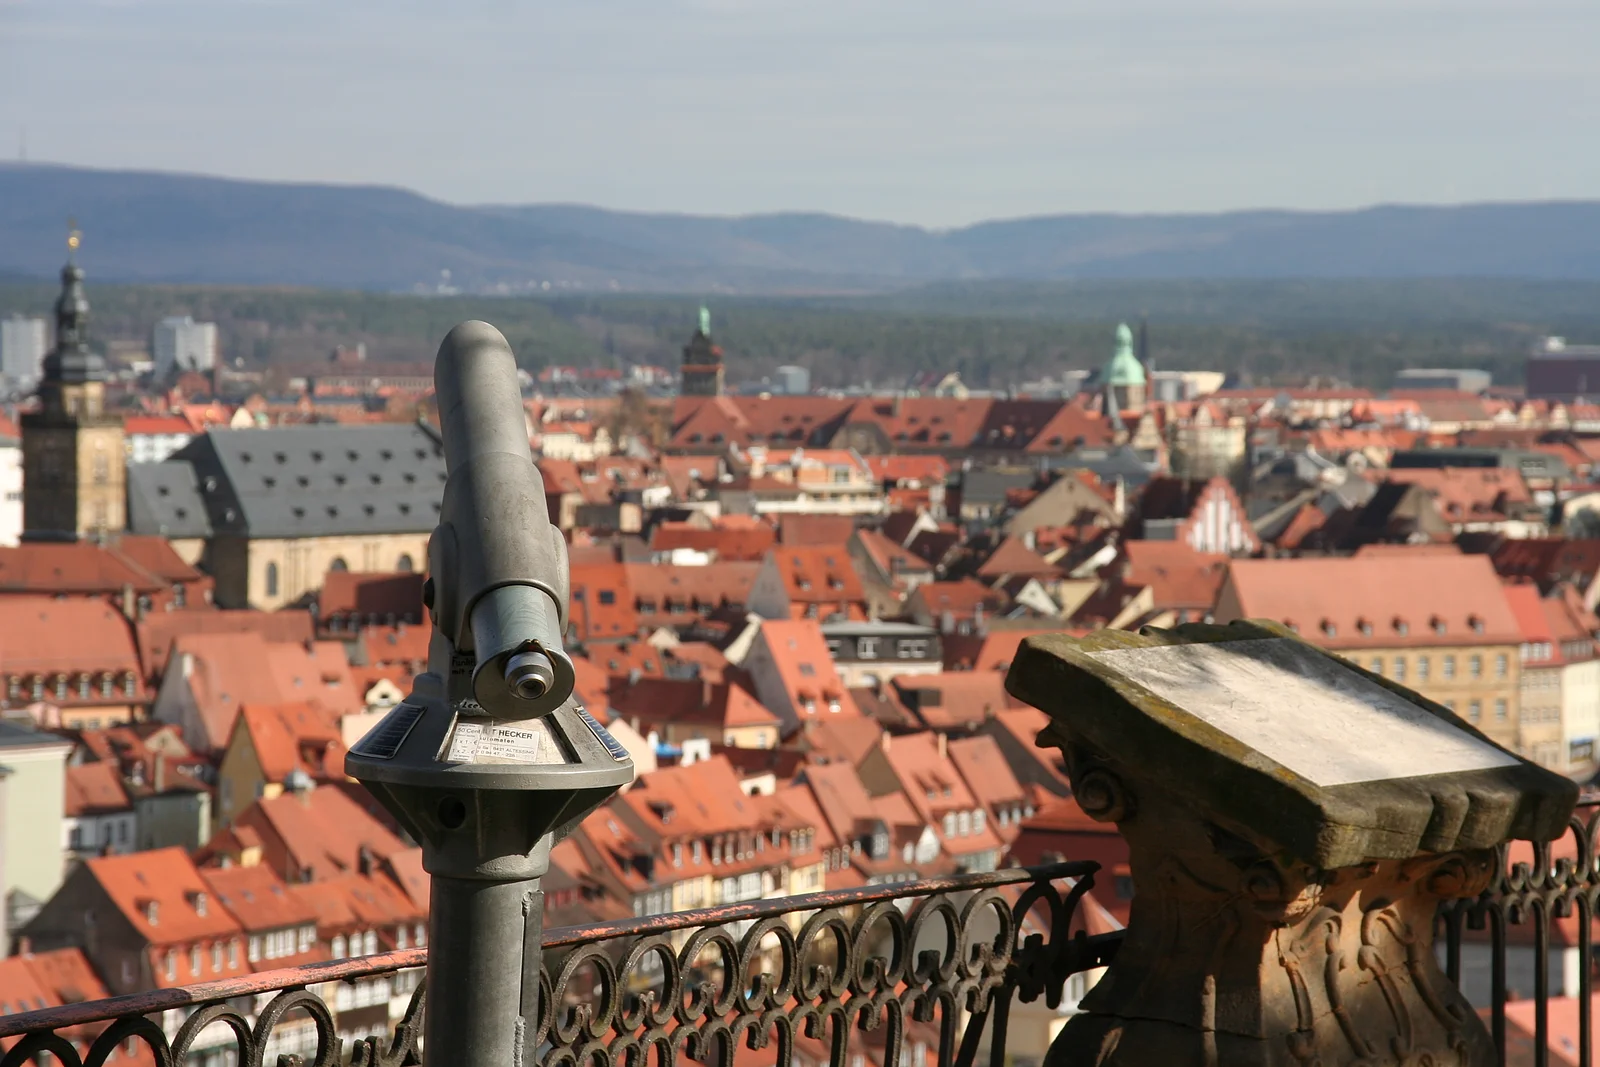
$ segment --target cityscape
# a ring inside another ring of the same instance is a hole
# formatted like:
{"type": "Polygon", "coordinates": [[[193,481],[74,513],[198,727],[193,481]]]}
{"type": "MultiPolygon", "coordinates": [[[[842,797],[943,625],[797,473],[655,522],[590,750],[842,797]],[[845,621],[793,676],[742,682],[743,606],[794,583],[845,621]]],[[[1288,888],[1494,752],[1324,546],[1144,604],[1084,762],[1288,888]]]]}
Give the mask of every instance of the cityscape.
{"type": "Polygon", "coordinates": [[[654,5],[83,4],[1,1],[0,212],[0,1067],[675,1067],[1590,1067],[1600,1054],[1600,157],[1591,134],[1600,12],[1559,0],[1361,4],[854,4],[680,0],[654,5]]]}

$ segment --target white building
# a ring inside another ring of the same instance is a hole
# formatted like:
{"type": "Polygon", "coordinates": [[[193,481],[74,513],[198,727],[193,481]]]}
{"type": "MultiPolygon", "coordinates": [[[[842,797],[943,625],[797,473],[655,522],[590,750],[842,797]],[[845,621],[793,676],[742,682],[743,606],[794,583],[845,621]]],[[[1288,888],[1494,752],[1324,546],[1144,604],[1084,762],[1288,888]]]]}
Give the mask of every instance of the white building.
{"type": "Polygon", "coordinates": [[[811,391],[811,379],[810,372],[806,367],[787,365],[778,367],[774,375],[782,392],[787,395],[808,395],[811,391]]]}
{"type": "Polygon", "coordinates": [[[41,378],[43,360],[48,349],[46,319],[14,314],[0,321],[0,376],[7,391],[23,391],[41,378]]]}
{"type": "Polygon", "coordinates": [[[19,543],[23,525],[23,469],[20,437],[0,419],[0,546],[8,547],[15,546],[19,543]]]}
{"type": "Polygon", "coordinates": [[[154,328],[151,348],[156,379],[163,380],[176,372],[193,371],[209,371],[214,367],[217,357],[217,331],[214,323],[196,321],[189,316],[163,318],[154,328]]]}

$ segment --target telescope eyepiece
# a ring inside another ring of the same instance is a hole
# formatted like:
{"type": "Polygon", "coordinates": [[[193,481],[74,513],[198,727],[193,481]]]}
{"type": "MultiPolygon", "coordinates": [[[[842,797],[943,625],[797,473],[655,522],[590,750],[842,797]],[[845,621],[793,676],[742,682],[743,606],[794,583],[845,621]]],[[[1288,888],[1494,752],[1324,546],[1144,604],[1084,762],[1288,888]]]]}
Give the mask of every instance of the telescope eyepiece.
{"type": "Polygon", "coordinates": [[[555,684],[555,668],[548,656],[535,648],[512,656],[507,662],[504,675],[508,690],[519,699],[533,701],[541,699],[555,684]]]}

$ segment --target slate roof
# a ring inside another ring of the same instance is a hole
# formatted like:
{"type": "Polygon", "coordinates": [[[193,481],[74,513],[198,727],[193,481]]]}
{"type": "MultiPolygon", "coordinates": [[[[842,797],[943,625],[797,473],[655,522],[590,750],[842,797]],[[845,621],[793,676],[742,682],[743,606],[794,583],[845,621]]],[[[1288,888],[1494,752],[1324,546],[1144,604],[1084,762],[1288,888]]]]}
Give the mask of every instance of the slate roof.
{"type": "Polygon", "coordinates": [[[383,424],[366,426],[303,426],[258,430],[208,430],[159,466],[177,464],[192,467],[213,533],[258,538],[286,538],[430,531],[435,526],[446,475],[443,451],[437,439],[420,425],[383,424]]]}
{"type": "Polygon", "coordinates": [[[158,463],[129,463],[126,472],[128,530],[133,533],[174,538],[209,538],[213,532],[194,468],[188,462],[170,460],[158,463]]]}

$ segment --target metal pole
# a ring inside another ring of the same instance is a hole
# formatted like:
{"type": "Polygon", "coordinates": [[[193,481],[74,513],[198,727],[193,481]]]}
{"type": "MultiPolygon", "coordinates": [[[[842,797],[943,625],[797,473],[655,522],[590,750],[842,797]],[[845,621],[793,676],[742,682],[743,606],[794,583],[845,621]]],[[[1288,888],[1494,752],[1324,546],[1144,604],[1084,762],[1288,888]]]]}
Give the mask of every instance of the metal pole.
{"type": "Polygon", "coordinates": [[[437,876],[431,880],[431,935],[427,974],[428,985],[424,1051],[428,1064],[500,1067],[533,1064],[541,951],[543,897],[538,878],[504,882],[437,876]]]}

